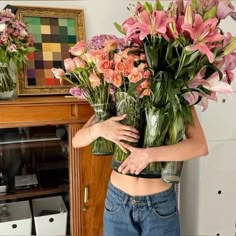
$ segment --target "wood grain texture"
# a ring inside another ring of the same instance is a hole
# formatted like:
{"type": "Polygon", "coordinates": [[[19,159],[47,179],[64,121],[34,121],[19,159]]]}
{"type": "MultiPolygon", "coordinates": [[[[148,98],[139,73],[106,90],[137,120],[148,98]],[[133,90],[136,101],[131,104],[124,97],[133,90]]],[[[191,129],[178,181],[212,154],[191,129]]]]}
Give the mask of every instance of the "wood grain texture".
{"type": "MultiPolygon", "coordinates": [[[[69,188],[70,196],[70,218],[71,236],[102,236],[102,226],[104,203],[105,196],[107,185],[111,171],[110,164],[111,156],[95,156],[91,154],[90,146],[79,149],[72,148],[72,138],[75,134],[84,124],[94,112],[86,101],[82,101],[72,98],[65,98],[62,96],[39,96],[37,97],[21,97],[14,100],[0,100],[0,128],[5,128],[34,126],[63,124],[68,125],[69,137],[69,172],[70,184],[69,188]],[[88,187],[88,200],[84,203],[84,189],[88,187]]],[[[42,190],[38,194],[42,196],[50,190],[42,190]]],[[[28,191],[28,197],[37,195],[37,193],[28,191]]]]}

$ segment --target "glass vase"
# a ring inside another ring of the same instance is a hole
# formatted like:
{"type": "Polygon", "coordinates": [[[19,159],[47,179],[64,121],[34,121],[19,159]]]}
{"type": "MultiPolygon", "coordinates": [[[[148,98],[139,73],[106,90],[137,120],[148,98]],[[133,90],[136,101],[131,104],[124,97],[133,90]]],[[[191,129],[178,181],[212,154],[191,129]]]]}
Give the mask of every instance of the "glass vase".
{"type": "Polygon", "coordinates": [[[162,162],[162,171],[161,176],[162,174],[162,179],[164,182],[173,183],[179,183],[180,181],[183,165],[183,161],[173,161],[169,162],[162,162]]]}
{"type": "Polygon", "coordinates": [[[0,99],[10,99],[14,97],[16,90],[15,92],[16,84],[16,80],[15,67],[14,63],[10,62],[8,66],[6,63],[1,63],[0,61],[0,99]]]}
{"type": "MultiPolygon", "coordinates": [[[[157,147],[163,145],[169,125],[169,122],[168,113],[165,108],[157,108],[153,106],[150,106],[145,108],[145,120],[144,135],[143,146],[144,148],[151,147],[157,147]]],[[[149,177],[159,177],[160,179],[162,172],[162,163],[160,162],[151,162],[145,169],[141,171],[140,175],[145,175],[149,177]]]]}
{"type": "MultiPolygon", "coordinates": [[[[114,147],[114,143],[101,137],[100,137],[93,142],[92,141],[91,147],[91,151],[93,155],[110,155],[113,153],[114,147]]],[[[94,109],[96,122],[99,122],[107,119],[114,115],[115,115],[115,104],[113,103],[106,103],[102,104],[95,104],[91,105],[93,108],[94,109]]]]}
{"type": "MultiPolygon", "coordinates": [[[[129,95],[128,93],[124,92],[116,92],[115,94],[116,106],[116,114],[119,115],[126,114],[126,118],[119,122],[125,125],[131,126],[137,129],[138,130],[140,130],[142,119],[142,109],[141,105],[140,100],[129,95]]],[[[114,151],[112,158],[112,168],[116,170],[118,170],[119,167],[122,162],[126,159],[129,154],[124,152],[116,145],[115,144],[114,151]]],[[[139,144],[137,143],[126,142],[133,146],[137,146],[139,144]]]]}
{"type": "MultiPolygon", "coordinates": [[[[170,145],[175,144],[183,140],[183,139],[185,132],[185,124],[184,119],[181,112],[179,110],[173,117],[170,122],[167,133],[165,143],[166,145],[170,145]]],[[[173,183],[179,183],[181,176],[183,164],[183,161],[172,161],[170,162],[162,162],[162,179],[164,182],[173,183]]]]}

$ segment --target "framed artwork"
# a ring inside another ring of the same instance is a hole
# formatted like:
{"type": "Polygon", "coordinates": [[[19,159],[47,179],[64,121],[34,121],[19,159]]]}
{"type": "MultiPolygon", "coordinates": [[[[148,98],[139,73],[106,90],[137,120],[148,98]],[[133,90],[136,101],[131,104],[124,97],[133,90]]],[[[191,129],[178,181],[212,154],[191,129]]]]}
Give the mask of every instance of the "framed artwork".
{"type": "Polygon", "coordinates": [[[19,96],[28,95],[46,95],[51,94],[55,95],[62,94],[68,94],[71,85],[64,82],[61,85],[59,80],[54,78],[51,68],[63,68],[63,60],[70,57],[69,50],[77,41],[85,39],[84,15],[83,10],[79,9],[52,8],[40,7],[16,6],[17,10],[16,14],[18,18],[26,24],[29,31],[33,35],[34,41],[35,52],[29,54],[29,63],[22,69],[18,75],[17,88],[19,96]]]}

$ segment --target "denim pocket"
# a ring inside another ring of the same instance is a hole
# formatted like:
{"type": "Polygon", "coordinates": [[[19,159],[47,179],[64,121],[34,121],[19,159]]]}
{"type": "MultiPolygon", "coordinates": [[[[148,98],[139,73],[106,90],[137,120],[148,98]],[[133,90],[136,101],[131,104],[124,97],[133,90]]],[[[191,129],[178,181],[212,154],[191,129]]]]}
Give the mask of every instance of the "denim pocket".
{"type": "Polygon", "coordinates": [[[118,212],[121,208],[121,202],[118,200],[114,198],[108,198],[108,196],[105,200],[105,211],[110,214],[114,214],[118,212]]]}
{"type": "Polygon", "coordinates": [[[155,213],[158,217],[166,219],[176,216],[178,213],[176,202],[175,192],[174,194],[173,192],[170,196],[164,199],[159,200],[158,202],[154,203],[152,207],[153,209],[154,215],[155,213]]]}

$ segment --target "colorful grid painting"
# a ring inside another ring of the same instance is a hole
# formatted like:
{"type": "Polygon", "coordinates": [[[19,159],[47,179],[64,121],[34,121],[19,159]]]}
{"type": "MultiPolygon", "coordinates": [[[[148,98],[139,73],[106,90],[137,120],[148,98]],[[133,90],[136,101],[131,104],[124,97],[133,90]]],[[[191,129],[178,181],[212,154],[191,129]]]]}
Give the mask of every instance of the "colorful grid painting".
{"type": "Polygon", "coordinates": [[[75,20],[71,18],[57,18],[49,17],[27,16],[22,17],[27,26],[28,24],[28,30],[33,34],[34,38],[34,45],[38,51],[33,52],[29,57],[30,59],[29,63],[26,67],[27,85],[30,86],[44,86],[51,87],[60,86],[60,81],[54,78],[50,68],[63,68],[63,61],[70,56],[69,51],[70,47],[76,43],[76,34],[75,30],[76,28],[75,24],[76,24],[75,20]]]}

